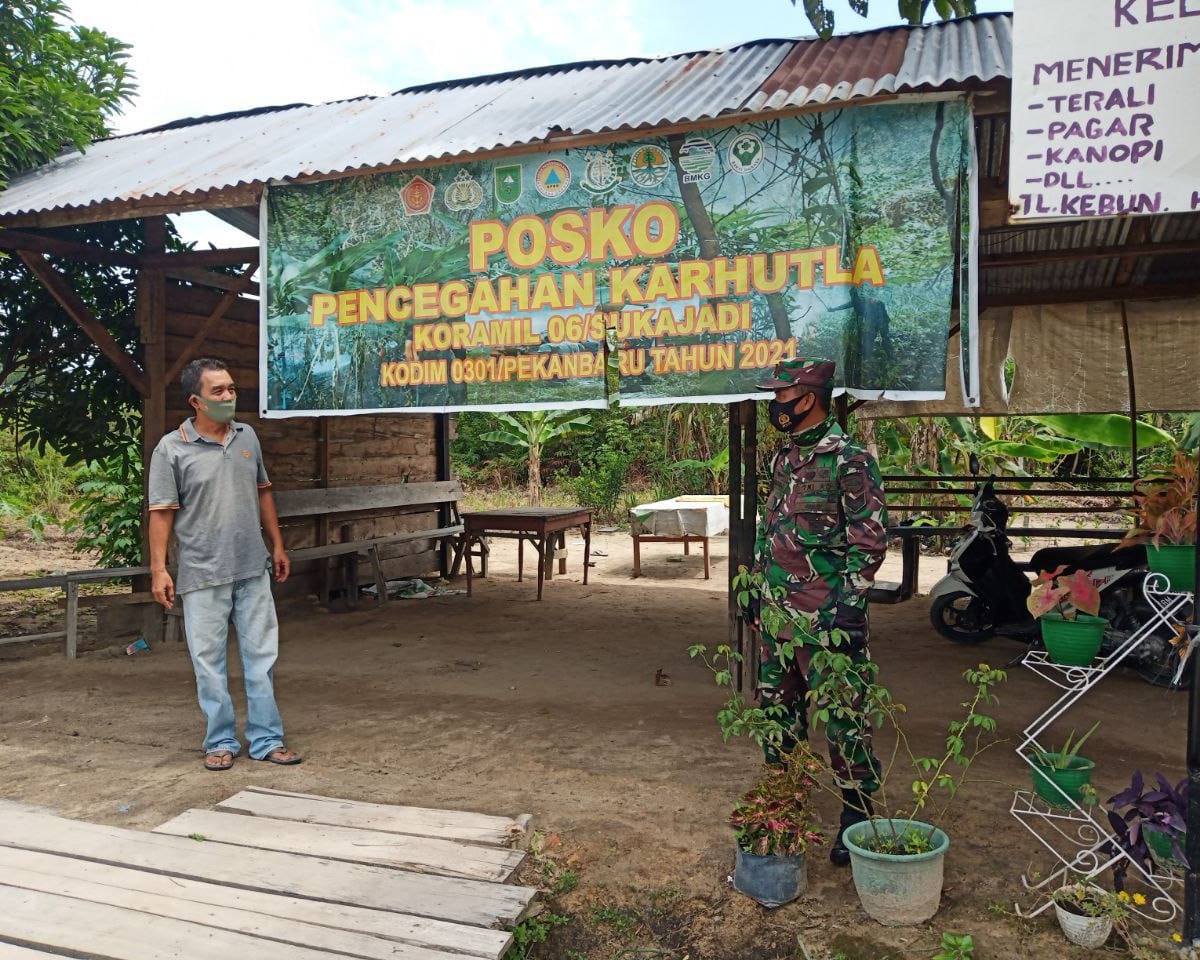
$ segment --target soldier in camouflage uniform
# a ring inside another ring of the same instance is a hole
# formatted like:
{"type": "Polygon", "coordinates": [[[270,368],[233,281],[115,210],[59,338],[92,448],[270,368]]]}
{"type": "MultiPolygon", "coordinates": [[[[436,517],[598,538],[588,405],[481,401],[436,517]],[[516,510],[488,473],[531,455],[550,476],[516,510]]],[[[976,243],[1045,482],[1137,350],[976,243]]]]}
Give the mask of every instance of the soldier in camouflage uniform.
{"type": "MultiPolygon", "coordinates": [[[[836,646],[858,660],[868,660],[867,592],[886,552],[886,508],[878,466],[872,457],[848,437],[830,414],[834,363],[828,360],[796,358],[778,363],[774,378],[757,386],[777,394],[770,406],[771,423],[790,438],[773,460],[770,492],[756,542],[753,572],[764,574],[765,586],[749,614],[760,635],[759,697],[762,705],[783,707],[784,755],[807,736],[808,691],[821,681],[812,670],[812,653],[820,647],[836,646]]],[[[870,745],[871,727],[831,715],[825,726],[833,770],[844,799],[841,827],[830,855],[836,865],[850,862],[843,840],[844,828],[871,815],[870,795],[878,789],[879,766],[870,745]]],[[[767,762],[780,762],[780,754],[768,746],[767,762]]],[[[847,706],[855,709],[862,699],[856,695],[847,706]]]]}

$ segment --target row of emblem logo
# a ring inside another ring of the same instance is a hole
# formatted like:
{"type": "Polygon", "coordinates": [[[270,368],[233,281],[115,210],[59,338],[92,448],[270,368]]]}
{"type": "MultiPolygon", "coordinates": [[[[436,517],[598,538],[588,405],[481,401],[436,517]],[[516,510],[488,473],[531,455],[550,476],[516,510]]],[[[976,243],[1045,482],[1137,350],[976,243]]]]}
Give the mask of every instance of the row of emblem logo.
{"type": "MultiPolygon", "coordinates": [[[[671,170],[670,158],[664,149],[656,145],[643,145],[634,149],[625,164],[620,163],[610,150],[593,153],[587,158],[579,187],[599,198],[613,192],[626,177],[640,188],[654,188],[665,181],[671,170]]],[[[694,136],[680,145],[678,162],[682,184],[701,183],[711,179],[718,166],[718,150],[709,139],[694,136]]],[[[726,150],[726,164],[735,174],[748,175],[763,163],[765,149],[762,140],[754,133],[741,133],[730,142],[726,150]]],[[[445,190],[444,202],[447,209],[454,212],[474,210],[481,206],[485,198],[483,186],[464,168],[445,190]]],[[[534,176],[534,187],[541,197],[559,199],[572,185],[573,173],[564,161],[554,158],[541,163],[534,176]]],[[[401,199],[407,216],[427,215],[431,212],[436,190],[435,185],[418,174],[401,189],[401,199]]],[[[496,200],[503,205],[513,205],[524,193],[523,167],[519,164],[496,166],[493,171],[494,189],[496,200]]]]}

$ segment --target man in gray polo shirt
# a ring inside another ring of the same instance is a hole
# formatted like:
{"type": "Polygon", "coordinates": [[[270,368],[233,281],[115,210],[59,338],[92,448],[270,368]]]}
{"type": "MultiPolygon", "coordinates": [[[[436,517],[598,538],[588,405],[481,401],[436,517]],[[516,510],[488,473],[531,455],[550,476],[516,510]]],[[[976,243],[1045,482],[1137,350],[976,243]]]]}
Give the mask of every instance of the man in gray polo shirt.
{"type": "Polygon", "coordinates": [[[252,428],[233,420],[237,391],[225,363],[206,357],[187,364],[180,379],[195,415],[157,443],[149,469],[149,539],[153,596],[169,609],[178,593],[183,607],[185,632],[197,682],[198,700],[207,722],[204,746],[206,770],[229,770],[240,750],[226,664],[229,623],[236,627],[247,702],[245,733],[250,758],[286,765],[301,763],[301,758],[284,745],[283,727],[273,692],[273,671],[278,651],[278,626],[270,584],[271,569],[281,583],[288,577],[289,566],[259,442],[252,428]],[[166,570],[167,546],[173,529],[178,539],[177,583],[166,570]],[[270,555],[263,542],[263,530],[273,547],[270,555]]]}

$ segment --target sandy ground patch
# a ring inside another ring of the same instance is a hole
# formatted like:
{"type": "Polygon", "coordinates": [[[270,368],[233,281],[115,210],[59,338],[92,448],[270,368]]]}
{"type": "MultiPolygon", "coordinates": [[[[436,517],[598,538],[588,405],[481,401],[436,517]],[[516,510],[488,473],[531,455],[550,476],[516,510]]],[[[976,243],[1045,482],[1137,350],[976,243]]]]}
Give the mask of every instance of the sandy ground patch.
{"type": "MultiPolygon", "coordinates": [[[[629,537],[620,533],[597,535],[589,585],[582,585],[582,542],[569,539],[568,575],[549,582],[538,604],[533,581],[515,582],[515,546],[497,542],[488,580],[477,581],[475,595],[404,601],[337,615],[300,602],[285,609],[277,686],[290,744],[307,756],[304,765],[287,769],[240,758],[230,774],[201,770],[200,719],[184,645],[160,644],[149,654],[125,656],[120,646],[98,644],[70,663],[57,645],[0,647],[0,797],[57,808],[68,817],[148,829],[190,807],[207,806],[249,784],[372,801],[533,815],[536,829],[559,838],[548,854],[580,876],[577,888],[553,899],[553,911],[570,918],[534,956],[597,960],[620,957],[732,960],[797,956],[797,933],[813,957],[929,958],[945,930],[974,934],[979,959],[1072,956],[1051,918],[1024,922],[1005,914],[1021,896],[1020,871],[1047,865],[1036,841],[1007,813],[1013,790],[1029,777],[1008,743],[986,754],[948,821],[952,837],[942,909],[926,928],[887,929],[866,920],[847,871],[831,867],[822,851],[811,861],[809,895],[772,913],[730,890],[733,844],[725,819],[737,794],[753,782],[759,758],[747,742],[722,743],[714,716],[722,698],[707,671],[685,653],[691,643],[717,644],[726,638],[726,543],[716,539],[712,580],[702,580],[698,555],[679,560],[679,545],[645,545],[642,578],[632,581],[629,537]]],[[[962,695],[961,671],[985,658],[1000,665],[1020,655],[1020,644],[1000,638],[970,649],[940,639],[927,624],[927,599],[872,608],[873,649],[885,681],[909,708],[909,736],[932,753],[962,695]]],[[[1098,762],[1095,781],[1102,799],[1122,787],[1135,767],[1182,776],[1187,696],[1148,686],[1130,672],[1119,672],[1087,696],[1070,714],[1066,729],[1104,720],[1088,751],[1098,762]]],[[[1010,739],[1055,697],[1049,684],[1017,666],[1001,695],[1000,732],[1010,739]]],[[[944,560],[925,559],[923,590],[944,571],[944,560]]],[[[831,826],[838,810],[830,797],[821,812],[831,826]]]]}

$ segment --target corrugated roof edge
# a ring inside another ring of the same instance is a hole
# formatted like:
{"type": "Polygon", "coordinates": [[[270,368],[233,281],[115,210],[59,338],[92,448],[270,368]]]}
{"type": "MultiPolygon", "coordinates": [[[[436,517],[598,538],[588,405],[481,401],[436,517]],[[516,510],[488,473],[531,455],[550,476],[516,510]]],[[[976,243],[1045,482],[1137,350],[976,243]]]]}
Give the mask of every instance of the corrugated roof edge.
{"type": "MultiPolygon", "coordinates": [[[[393,95],[484,85],[528,76],[548,76],[580,70],[617,67],[643,63],[663,62],[675,59],[723,53],[759,46],[784,43],[826,43],[815,36],[793,37],[758,38],[727,46],[683,51],[655,56],[577,61],[561,64],[554,64],[408,86],[394,91],[393,95]]],[[[936,21],[919,25],[897,24],[860,31],[837,32],[830,39],[867,36],[903,30],[913,31],[937,28],[953,21],[936,21]]],[[[1011,18],[1011,12],[987,12],[955,20],[978,20],[1011,18]]]]}

